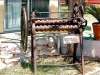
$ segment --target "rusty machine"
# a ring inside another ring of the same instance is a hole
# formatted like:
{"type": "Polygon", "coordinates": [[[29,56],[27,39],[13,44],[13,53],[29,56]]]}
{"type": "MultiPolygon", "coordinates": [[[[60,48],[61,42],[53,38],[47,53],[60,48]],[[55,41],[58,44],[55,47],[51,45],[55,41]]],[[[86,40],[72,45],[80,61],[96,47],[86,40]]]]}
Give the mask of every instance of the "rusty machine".
{"type": "MultiPolygon", "coordinates": [[[[36,57],[38,55],[36,49],[36,39],[38,35],[37,36],[38,32],[40,35],[40,33],[47,34],[57,34],[54,36],[61,36],[60,34],[64,31],[66,31],[67,34],[68,32],[67,36],[70,34],[74,34],[74,36],[78,35],[79,37],[78,41],[74,38],[75,39],[65,38],[64,41],[65,43],[69,43],[69,41],[71,41],[70,43],[74,43],[73,49],[74,49],[73,53],[74,51],[72,58],[73,56],[73,65],[77,65],[74,63],[77,61],[81,63],[82,75],[86,74],[84,72],[84,63],[83,46],[83,32],[87,24],[87,20],[85,20],[83,16],[84,16],[84,5],[82,5],[82,1],[85,1],[83,0],[79,0],[78,4],[77,1],[78,0],[68,0],[71,1],[75,1],[72,3],[68,3],[72,5],[72,6],[69,5],[71,10],[73,11],[63,12],[47,12],[31,11],[31,13],[29,18],[28,20],[27,15],[25,7],[22,7],[21,14],[21,43],[23,47],[23,50],[26,51],[27,49],[28,36],[31,36],[31,59],[32,63],[34,66],[34,74],[37,75],[37,65],[38,65],[36,61],[37,60],[36,57]],[[44,18],[40,16],[43,14],[50,14],[53,13],[67,13],[65,14],[70,13],[71,15],[71,17],[63,18],[51,18],[46,17],[44,18]],[[81,60],[79,60],[76,56],[76,52],[78,43],[79,43],[81,55],[81,60]],[[75,41],[72,41],[73,40],[75,41]]],[[[64,56],[62,54],[61,55],[59,50],[58,55],[64,56]]],[[[60,51],[60,46],[61,45],[58,45],[59,47],[58,47],[60,51]]],[[[58,66],[60,66],[59,64],[58,66]]],[[[66,55],[65,56],[66,58],[66,55]]]]}

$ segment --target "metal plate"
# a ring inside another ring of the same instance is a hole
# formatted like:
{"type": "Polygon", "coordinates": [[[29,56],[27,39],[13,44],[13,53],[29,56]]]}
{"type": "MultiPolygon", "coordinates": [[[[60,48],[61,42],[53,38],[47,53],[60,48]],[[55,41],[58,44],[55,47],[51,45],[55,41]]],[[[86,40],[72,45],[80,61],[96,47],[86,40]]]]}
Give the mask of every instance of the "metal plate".
{"type": "Polygon", "coordinates": [[[76,43],[80,43],[80,40],[79,35],[66,35],[68,36],[64,36],[63,39],[63,43],[66,44],[76,43]]]}

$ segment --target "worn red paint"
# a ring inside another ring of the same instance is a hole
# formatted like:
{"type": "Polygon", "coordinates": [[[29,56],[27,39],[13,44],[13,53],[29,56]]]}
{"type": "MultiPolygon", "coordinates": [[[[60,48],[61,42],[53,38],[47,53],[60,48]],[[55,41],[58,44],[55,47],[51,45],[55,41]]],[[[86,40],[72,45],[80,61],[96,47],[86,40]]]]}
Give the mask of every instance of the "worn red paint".
{"type": "Polygon", "coordinates": [[[85,3],[88,4],[100,4],[100,0],[85,0],[85,3]]]}
{"type": "Polygon", "coordinates": [[[61,4],[66,4],[66,1],[64,0],[60,0],[61,2],[61,4]]]}

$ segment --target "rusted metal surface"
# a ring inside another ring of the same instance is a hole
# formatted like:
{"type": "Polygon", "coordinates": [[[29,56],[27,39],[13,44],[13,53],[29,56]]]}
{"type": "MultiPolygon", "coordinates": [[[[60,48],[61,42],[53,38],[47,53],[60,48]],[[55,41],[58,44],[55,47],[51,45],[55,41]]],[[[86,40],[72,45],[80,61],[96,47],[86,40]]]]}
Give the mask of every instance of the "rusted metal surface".
{"type": "Polygon", "coordinates": [[[25,8],[23,7],[21,11],[21,38],[22,46],[25,52],[27,49],[27,44],[28,39],[27,35],[28,37],[28,32],[27,21],[27,17],[25,8]]]}
{"type": "Polygon", "coordinates": [[[76,63],[72,64],[63,64],[59,65],[55,64],[39,64],[36,66],[60,66],[58,67],[62,66],[61,67],[65,66],[69,66],[80,65],[80,63],[76,63]]]}
{"type": "MultiPolygon", "coordinates": [[[[76,3],[73,5],[74,7],[72,12],[68,11],[67,13],[72,13],[72,16],[69,18],[63,18],[65,19],[59,18],[40,18],[38,17],[42,15],[40,14],[50,13],[48,14],[53,13],[66,13],[64,12],[41,12],[33,11],[31,15],[31,17],[27,24],[26,23],[25,21],[27,20],[25,19],[24,18],[25,25],[28,25],[27,27],[22,25],[22,30],[26,29],[25,30],[24,33],[22,31],[22,35],[24,34],[25,37],[29,35],[27,35],[28,34],[31,35],[31,59],[32,63],[34,66],[34,74],[37,75],[37,67],[38,65],[36,61],[36,56],[38,55],[36,51],[36,39],[37,35],[35,35],[39,32],[46,32],[48,31],[54,34],[54,33],[56,34],[60,34],[58,35],[56,36],[61,36],[60,33],[62,33],[59,31],[67,31],[73,34],[79,34],[80,43],[81,59],[80,61],[76,56],[77,45],[79,44],[75,43],[74,42],[73,48],[74,52],[72,58],[73,56],[73,65],[77,64],[76,63],[76,61],[80,62],[82,67],[82,75],[84,75],[85,74],[84,69],[84,63],[83,48],[83,40],[82,36],[83,37],[82,33],[83,33],[85,26],[86,28],[87,22],[83,17],[84,15],[84,8],[80,3],[80,5],[76,3]],[[26,34],[25,33],[27,32],[27,34],[26,34]]],[[[23,40],[23,39],[26,40],[25,38],[22,38],[22,45],[24,41],[23,40]]],[[[59,43],[59,47],[58,47],[60,51],[60,43],[58,42],[59,43]]],[[[67,56],[65,54],[65,59],[64,59],[65,61],[67,56]]],[[[52,65],[55,66],[61,66],[59,65],[52,65]]],[[[51,66],[50,63],[49,66],[51,66]]],[[[54,55],[49,55],[52,56],[54,55]]],[[[23,17],[25,18],[25,16],[23,17]]],[[[58,55],[60,55],[59,53],[58,55]]],[[[48,54],[47,56],[49,56],[48,54]]],[[[41,66],[43,66],[42,64],[41,66]]],[[[25,43],[26,45],[26,42],[25,43]]]]}
{"type": "Polygon", "coordinates": [[[81,57],[82,69],[82,74],[85,75],[84,66],[84,57],[83,53],[84,55],[83,46],[83,29],[81,28],[79,29],[80,33],[80,45],[81,57]]]}

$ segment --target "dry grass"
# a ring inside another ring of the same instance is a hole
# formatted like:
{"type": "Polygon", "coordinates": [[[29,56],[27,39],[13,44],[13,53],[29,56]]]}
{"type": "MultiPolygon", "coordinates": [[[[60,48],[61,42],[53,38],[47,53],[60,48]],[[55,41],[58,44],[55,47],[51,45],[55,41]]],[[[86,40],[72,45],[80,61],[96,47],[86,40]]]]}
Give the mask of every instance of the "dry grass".
{"type": "MultiPolygon", "coordinates": [[[[80,75],[81,73],[81,66],[79,65],[75,65],[77,66],[70,66],[58,67],[50,66],[46,66],[42,67],[44,66],[40,66],[36,69],[38,70],[38,75],[80,75]]],[[[34,75],[34,68],[31,63],[24,63],[26,62],[13,66],[12,67],[1,70],[0,71],[0,75],[34,75]]],[[[100,67],[100,62],[96,61],[92,61],[91,59],[91,61],[87,60],[86,62],[85,60],[85,71],[86,73],[93,70],[94,68],[99,67],[100,67]]],[[[51,62],[50,59],[52,58],[46,58],[48,59],[44,58],[46,59],[42,62],[46,61],[44,62],[48,64],[53,64],[49,62],[51,62]]],[[[60,61],[58,59],[60,58],[58,57],[57,59],[53,58],[58,61],[55,62],[57,62],[60,61]]]]}

